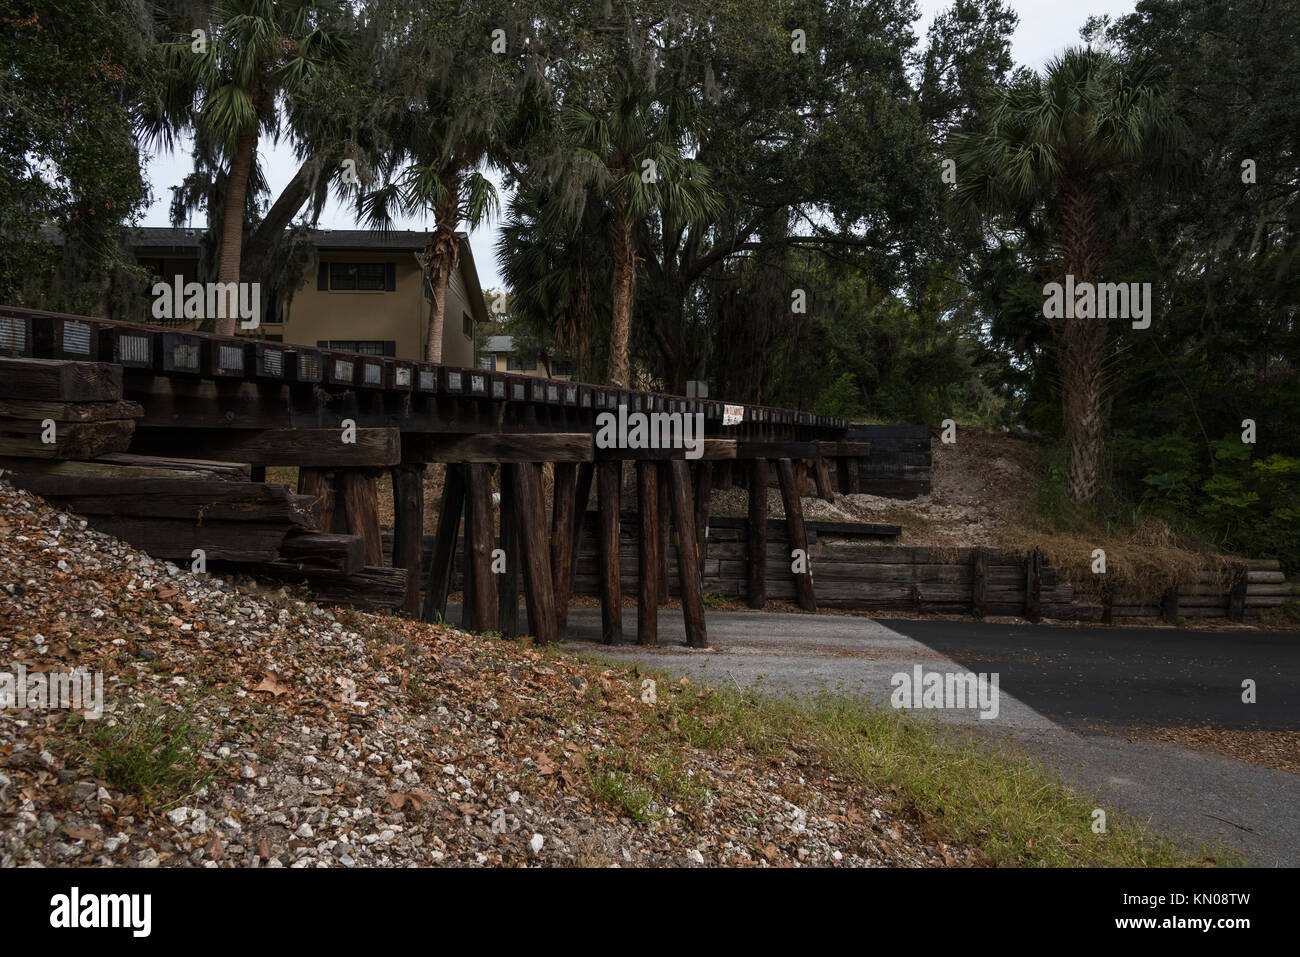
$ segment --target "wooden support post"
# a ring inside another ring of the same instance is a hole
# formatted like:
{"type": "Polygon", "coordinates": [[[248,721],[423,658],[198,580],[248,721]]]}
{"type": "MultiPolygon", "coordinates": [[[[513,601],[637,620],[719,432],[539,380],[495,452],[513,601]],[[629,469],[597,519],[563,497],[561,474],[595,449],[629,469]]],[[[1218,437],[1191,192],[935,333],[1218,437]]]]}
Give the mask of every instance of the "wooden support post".
{"type": "Polygon", "coordinates": [[[762,610],[766,602],[766,564],[767,558],[768,478],[769,468],[766,459],[750,460],[748,480],[749,503],[748,522],[748,604],[750,608],[762,610]]]}
{"type": "Polygon", "coordinates": [[[494,539],[490,502],[491,490],[491,467],[481,463],[465,465],[467,476],[466,542],[466,577],[463,602],[467,630],[492,631],[497,630],[497,614],[494,577],[491,571],[491,555],[494,539]]]}
{"type": "Polygon", "coordinates": [[[806,497],[808,493],[807,484],[807,460],[801,458],[794,461],[796,481],[799,498],[806,497]]]}
{"type": "Polygon", "coordinates": [[[638,461],[636,465],[638,488],[639,534],[637,643],[641,645],[657,645],[657,625],[660,584],[659,538],[660,534],[658,482],[658,464],[652,461],[638,461]]]}
{"type": "Polygon", "coordinates": [[[713,479],[713,462],[703,460],[696,464],[696,477],[694,518],[700,565],[702,574],[707,555],[709,531],[709,510],[713,479]]]}
{"type": "Polygon", "coordinates": [[[1108,579],[1104,579],[1101,586],[1102,613],[1101,622],[1108,625],[1113,623],[1114,605],[1114,589],[1110,584],[1108,579]]]}
{"type": "Polygon", "coordinates": [[[310,468],[299,468],[297,487],[298,494],[315,496],[321,503],[321,531],[328,532],[333,531],[333,521],[336,504],[336,495],[332,474],[320,469],[310,468]]]}
{"type": "Polygon", "coordinates": [[[678,564],[682,606],[688,646],[702,648],[708,645],[704,611],[701,571],[695,531],[695,520],[689,469],[684,460],[674,460],[669,463],[669,481],[678,545],[678,564]]]}
{"type": "Polygon", "coordinates": [[[594,463],[585,462],[579,464],[573,514],[574,530],[572,537],[572,554],[570,564],[569,594],[565,597],[566,605],[566,623],[567,621],[567,601],[572,594],[574,578],[585,525],[586,517],[594,476],[594,463]]]}
{"type": "Polygon", "coordinates": [[[1026,557],[1026,585],[1025,616],[1029,621],[1034,622],[1041,620],[1041,557],[1038,551],[1034,550],[1026,557]]]}
{"type": "Polygon", "coordinates": [[[670,494],[669,467],[668,462],[660,462],[659,466],[658,487],[659,505],[658,509],[659,537],[658,555],[660,564],[659,583],[659,605],[666,605],[670,597],[671,573],[670,561],[671,547],[671,531],[673,516],[672,502],[670,494]]]}
{"type": "Polygon", "coordinates": [[[423,619],[427,622],[441,621],[445,617],[447,601],[453,579],[454,559],[466,494],[462,467],[455,465],[448,465],[445,470],[444,487],[439,516],[439,522],[430,564],[429,591],[423,609],[423,619]]]}
{"type": "Polygon", "coordinates": [[[621,462],[617,460],[600,461],[596,466],[599,507],[599,526],[600,596],[602,612],[602,641],[606,644],[616,644],[622,641],[622,610],[619,553],[619,519],[621,484],[621,462]]]}
{"type": "Polygon", "coordinates": [[[557,632],[562,638],[567,632],[567,614],[572,584],[573,568],[573,541],[575,536],[576,491],[579,470],[573,463],[555,462],[553,468],[553,501],[551,525],[550,551],[557,632]]]}
{"type": "Polygon", "coordinates": [[[394,513],[393,544],[393,567],[407,570],[407,587],[402,610],[412,617],[419,616],[423,534],[424,496],[424,481],[425,466],[417,463],[401,463],[392,470],[394,513]]]}
{"type": "Polygon", "coordinates": [[[1239,576],[1234,582],[1229,595],[1227,612],[1230,620],[1243,621],[1245,616],[1245,603],[1247,595],[1248,579],[1248,573],[1246,567],[1239,567],[1235,570],[1239,576]]]}
{"type": "Polygon", "coordinates": [[[362,537],[365,545],[365,561],[368,566],[383,566],[382,539],[378,514],[377,473],[370,469],[340,469],[342,498],[345,512],[348,532],[362,537]]]}
{"type": "Polygon", "coordinates": [[[847,479],[847,492],[851,494],[860,492],[861,488],[860,471],[860,459],[853,457],[849,457],[842,460],[845,464],[845,468],[847,479]]]}
{"type": "Polygon", "coordinates": [[[266,480],[266,465],[252,465],[250,472],[250,481],[256,483],[264,483],[266,480]]]}
{"type": "Polygon", "coordinates": [[[1161,601],[1161,616],[1163,621],[1170,624],[1176,624],[1179,617],[1179,592],[1176,584],[1170,587],[1163,593],[1161,601]]]}
{"type": "Polygon", "coordinates": [[[777,461],[778,476],[786,518],[791,554],[789,558],[792,564],[797,558],[794,552],[802,552],[806,571],[794,573],[798,604],[804,611],[815,611],[817,607],[814,593],[810,558],[800,499],[797,489],[795,473],[792,461],[786,457],[777,461]]]}
{"type": "Polygon", "coordinates": [[[541,465],[536,463],[512,463],[506,467],[514,471],[516,522],[521,548],[530,630],[537,641],[544,644],[554,643],[557,639],[554,595],[551,571],[549,567],[550,552],[546,534],[545,504],[543,499],[541,465]]]}
{"type": "Polygon", "coordinates": [[[972,607],[972,617],[981,618],[986,616],[988,575],[988,550],[982,547],[974,547],[971,551],[972,607]]]}
{"type": "Polygon", "coordinates": [[[498,591],[498,620],[501,633],[514,638],[520,634],[518,622],[519,588],[521,558],[518,535],[515,478],[513,471],[505,464],[500,467],[500,504],[499,511],[500,545],[505,557],[504,572],[496,575],[498,591]]]}
{"type": "Polygon", "coordinates": [[[825,458],[819,455],[814,459],[815,477],[819,496],[825,501],[833,501],[835,496],[834,489],[831,482],[829,471],[825,458]]]}

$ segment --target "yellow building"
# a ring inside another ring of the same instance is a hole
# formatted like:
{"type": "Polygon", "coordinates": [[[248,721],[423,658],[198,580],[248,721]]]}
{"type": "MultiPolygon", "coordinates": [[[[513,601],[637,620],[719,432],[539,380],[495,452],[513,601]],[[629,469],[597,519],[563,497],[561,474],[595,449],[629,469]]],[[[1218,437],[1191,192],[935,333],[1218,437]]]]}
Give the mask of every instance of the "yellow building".
{"type": "MultiPolygon", "coordinates": [[[[420,259],[428,234],[415,231],[320,230],[313,236],[319,260],[315,275],[306,275],[287,306],[283,322],[266,322],[252,334],[274,341],[423,360],[430,303],[420,259]]],[[[461,233],[458,266],[450,279],[446,299],[442,362],[469,367],[474,364],[473,323],[487,321],[487,309],[467,236],[461,233]]],[[[161,278],[170,280],[177,274],[192,282],[198,265],[200,229],[143,228],[136,232],[135,257],[161,278]]]]}
{"type": "Polygon", "coordinates": [[[488,336],[479,352],[477,366],[488,371],[506,372],[535,377],[547,377],[567,380],[572,378],[573,370],[571,365],[546,354],[524,357],[516,352],[514,339],[509,335],[488,336]]]}

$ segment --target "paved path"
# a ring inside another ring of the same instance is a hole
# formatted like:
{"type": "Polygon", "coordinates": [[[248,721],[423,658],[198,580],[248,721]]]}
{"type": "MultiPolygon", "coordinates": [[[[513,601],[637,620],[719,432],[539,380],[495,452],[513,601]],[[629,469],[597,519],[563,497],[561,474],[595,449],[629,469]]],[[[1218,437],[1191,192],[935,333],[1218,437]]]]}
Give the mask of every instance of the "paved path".
{"type": "MultiPolygon", "coordinates": [[[[660,647],[599,646],[599,609],[571,607],[569,648],[626,663],[638,662],[701,682],[763,688],[777,694],[805,695],[828,692],[858,697],[888,708],[892,675],[921,666],[925,672],[998,672],[1000,685],[998,716],[984,721],[973,711],[940,710],[931,713],[978,729],[994,740],[1028,752],[1084,790],[1167,832],[1240,848],[1253,864],[1300,867],[1300,776],[1159,742],[1120,738],[1104,730],[1141,723],[1177,726],[1211,723],[1228,728],[1300,729],[1300,635],[1189,632],[1170,629],[1090,629],[937,621],[880,621],[857,617],[709,611],[710,650],[686,649],[680,614],[660,613],[660,647]],[[1255,679],[1259,704],[1241,704],[1241,681],[1255,679]]],[[[635,620],[625,621],[630,639],[635,620]]]]}

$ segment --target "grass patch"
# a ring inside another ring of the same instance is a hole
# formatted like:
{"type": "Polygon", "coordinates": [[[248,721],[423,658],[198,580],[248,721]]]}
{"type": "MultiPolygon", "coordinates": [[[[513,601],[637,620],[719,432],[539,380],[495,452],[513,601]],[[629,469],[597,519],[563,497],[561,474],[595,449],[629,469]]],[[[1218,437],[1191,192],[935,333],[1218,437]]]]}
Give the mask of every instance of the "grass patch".
{"type": "Polygon", "coordinates": [[[161,807],[177,801],[201,787],[209,776],[198,753],[211,737],[211,733],[196,720],[190,706],[175,709],[165,706],[155,697],[120,717],[113,726],[102,721],[90,735],[85,745],[87,758],[96,775],[115,787],[139,797],[144,807],[161,807]]]}
{"type": "Polygon", "coordinates": [[[594,753],[589,757],[588,776],[592,793],[596,798],[621,814],[643,824],[664,819],[669,807],[678,806],[687,811],[701,804],[708,797],[708,791],[700,775],[687,768],[686,754],[680,746],[672,747],[661,735],[656,742],[662,750],[645,750],[610,749],[594,753]]]}
{"type": "Polygon", "coordinates": [[[1236,855],[1217,849],[1182,850],[1172,839],[1153,833],[1110,806],[1086,800],[1028,758],[992,751],[973,736],[916,715],[904,715],[829,695],[807,702],[793,702],[743,690],[682,685],[664,676],[659,682],[662,723],[642,739],[636,756],[616,752],[593,770],[593,790],[634,817],[648,813],[655,795],[667,791],[673,778],[655,765],[656,755],[686,746],[712,752],[738,748],[773,759],[792,751],[812,755],[827,769],[878,793],[891,794],[897,807],[932,837],[978,847],[995,866],[1052,866],[1156,867],[1237,863],[1236,855]],[[1092,813],[1099,806],[1107,812],[1107,834],[1092,832],[1092,813]]]}

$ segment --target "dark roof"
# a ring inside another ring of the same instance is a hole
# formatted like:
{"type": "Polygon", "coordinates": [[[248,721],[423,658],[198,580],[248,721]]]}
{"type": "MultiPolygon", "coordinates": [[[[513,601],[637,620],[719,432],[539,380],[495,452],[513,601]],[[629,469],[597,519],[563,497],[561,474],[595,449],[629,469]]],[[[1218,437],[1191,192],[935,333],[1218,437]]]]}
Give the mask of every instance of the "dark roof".
{"type": "MultiPolygon", "coordinates": [[[[314,241],[318,249],[354,251],[387,250],[410,251],[424,249],[428,237],[428,232],[408,230],[392,230],[384,232],[369,230],[326,230],[315,230],[314,241]]],[[[154,251],[197,251],[204,229],[177,227],[140,227],[131,232],[132,245],[137,252],[154,251]]]]}

